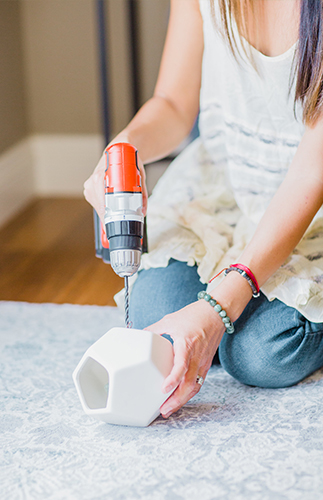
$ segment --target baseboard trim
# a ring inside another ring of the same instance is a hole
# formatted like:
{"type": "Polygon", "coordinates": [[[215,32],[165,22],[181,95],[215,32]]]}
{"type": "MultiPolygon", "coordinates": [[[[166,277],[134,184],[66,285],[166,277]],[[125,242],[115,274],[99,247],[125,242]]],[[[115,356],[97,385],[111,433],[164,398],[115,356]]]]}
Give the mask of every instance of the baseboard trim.
{"type": "MultiPolygon", "coordinates": [[[[2,226],[35,196],[52,197],[83,197],[83,183],[91,174],[101,156],[104,146],[103,136],[99,134],[40,134],[30,136],[16,144],[0,156],[0,226],[2,226]]],[[[163,161],[147,166],[147,186],[150,194],[157,180],[167,167],[169,161],[163,161]]]]}
{"type": "Polygon", "coordinates": [[[83,184],[95,167],[102,153],[104,146],[103,137],[99,134],[41,134],[30,136],[17,143],[0,155],[0,226],[2,226],[29,202],[34,196],[71,197],[81,197],[83,193],[83,184]]]}

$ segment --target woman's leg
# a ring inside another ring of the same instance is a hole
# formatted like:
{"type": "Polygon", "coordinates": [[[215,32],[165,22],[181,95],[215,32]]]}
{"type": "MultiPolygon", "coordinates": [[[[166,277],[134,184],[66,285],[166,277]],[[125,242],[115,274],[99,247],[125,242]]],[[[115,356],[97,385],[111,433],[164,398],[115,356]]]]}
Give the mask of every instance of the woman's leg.
{"type": "Polygon", "coordinates": [[[200,282],[197,272],[197,266],[189,267],[186,263],[171,259],[166,268],[154,268],[140,271],[132,289],[130,300],[130,319],[134,328],[142,329],[162,319],[165,315],[176,311],[197,300],[197,294],[200,290],[204,290],[207,286],[200,282]]]}
{"type": "Polygon", "coordinates": [[[228,373],[241,382],[250,385],[271,388],[277,388],[293,385],[323,366],[323,324],[310,322],[302,316],[299,312],[276,299],[270,303],[262,293],[259,298],[252,300],[235,324],[235,332],[232,336],[225,334],[219,347],[219,355],[221,364],[228,373]]]}

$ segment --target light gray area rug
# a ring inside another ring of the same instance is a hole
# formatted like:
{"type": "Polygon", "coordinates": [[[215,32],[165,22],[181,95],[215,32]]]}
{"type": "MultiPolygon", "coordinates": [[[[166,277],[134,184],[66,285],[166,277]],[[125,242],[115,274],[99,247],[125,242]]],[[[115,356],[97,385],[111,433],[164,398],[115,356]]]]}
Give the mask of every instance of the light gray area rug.
{"type": "Polygon", "coordinates": [[[160,417],[147,428],[118,427],[94,420],[83,414],[72,380],[72,372],[86,349],[111,327],[122,325],[123,319],[117,309],[105,307],[0,302],[0,500],[118,500],[147,499],[151,500],[214,499],[293,499],[318,500],[323,498],[323,371],[318,372],[295,387],[279,390],[258,389],[241,385],[218,367],[212,368],[200,393],[178,413],[166,421],[160,417]]]}

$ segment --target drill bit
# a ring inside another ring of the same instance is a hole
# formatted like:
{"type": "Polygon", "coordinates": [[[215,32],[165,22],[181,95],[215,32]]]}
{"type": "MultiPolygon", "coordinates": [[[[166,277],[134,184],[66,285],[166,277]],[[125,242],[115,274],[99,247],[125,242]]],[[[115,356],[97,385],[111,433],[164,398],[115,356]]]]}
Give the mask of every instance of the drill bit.
{"type": "Polygon", "coordinates": [[[125,289],[125,322],[126,328],[131,328],[132,325],[131,324],[129,316],[129,290],[128,277],[126,276],[124,277],[125,289]]]}

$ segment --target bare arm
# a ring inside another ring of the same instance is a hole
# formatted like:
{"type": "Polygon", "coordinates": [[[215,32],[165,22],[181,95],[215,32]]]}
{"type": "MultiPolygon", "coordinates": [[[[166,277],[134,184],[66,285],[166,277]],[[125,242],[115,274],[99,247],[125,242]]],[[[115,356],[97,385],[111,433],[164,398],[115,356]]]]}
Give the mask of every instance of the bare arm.
{"type": "MultiPolygon", "coordinates": [[[[198,0],[171,0],[171,11],[168,31],[159,74],[154,95],[139,111],[125,129],[119,133],[112,142],[128,142],[132,144],[138,149],[140,158],[140,166],[143,183],[143,211],[146,212],[147,196],[143,163],[148,163],[163,157],[170,153],[187,136],[191,129],[198,113],[203,49],[203,35],[202,20],[198,0]]],[[[103,155],[93,173],[84,185],[84,195],[87,200],[96,210],[103,222],[104,215],[104,179],[105,160],[103,155]]]]}
{"type": "Polygon", "coordinates": [[[202,20],[197,0],[172,0],[168,30],[162,59],[158,78],[153,96],[139,111],[130,123],[118,136],[127,138],[130,142],[136,146],[144,163],[150,162],[167,155],[187,136],[191,129],[197,116],[199,107],[199,95],[201,80],[201,69],[203,50],[203,33],[202,20]]]}

